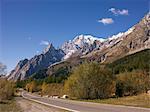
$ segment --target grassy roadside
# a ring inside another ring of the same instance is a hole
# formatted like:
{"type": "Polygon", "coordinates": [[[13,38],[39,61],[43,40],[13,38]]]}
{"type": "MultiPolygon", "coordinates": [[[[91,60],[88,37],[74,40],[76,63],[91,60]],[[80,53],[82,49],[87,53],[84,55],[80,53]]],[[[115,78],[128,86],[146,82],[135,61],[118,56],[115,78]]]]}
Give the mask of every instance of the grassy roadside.
{"type": "Polygon", "coordinates": [[[0,103],[0,112],[23,112],[16,102],[15,98],[11,100],[6,100],[2,103],[0,103]]]}
{"type": "Polygon", "coordinates": [[[137,107],[141,107],[150,108],[150,95],[146,94],[142,94],[135,96],[131,96],[119,98],[113,98],[105,99],[99,100],[101,99],[93,100],[85,100],[83,101],[98,103],[108,104],[121,105],[132,106],[137,107]]]}

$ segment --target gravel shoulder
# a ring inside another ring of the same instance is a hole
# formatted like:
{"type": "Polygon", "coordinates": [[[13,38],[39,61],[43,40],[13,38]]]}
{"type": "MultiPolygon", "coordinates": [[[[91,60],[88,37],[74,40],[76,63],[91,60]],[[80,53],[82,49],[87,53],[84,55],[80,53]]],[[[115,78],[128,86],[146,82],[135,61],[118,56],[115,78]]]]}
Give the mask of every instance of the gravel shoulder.
{"type": "Polygon", "coordinates": [[[35,102],[24,99],[21,97],[17,97],[16,100],[17,104],[19,105],[22,110],[21,112],[67,112],[64,110],[59,109],[52,107],[46,106],[35,102]]]}

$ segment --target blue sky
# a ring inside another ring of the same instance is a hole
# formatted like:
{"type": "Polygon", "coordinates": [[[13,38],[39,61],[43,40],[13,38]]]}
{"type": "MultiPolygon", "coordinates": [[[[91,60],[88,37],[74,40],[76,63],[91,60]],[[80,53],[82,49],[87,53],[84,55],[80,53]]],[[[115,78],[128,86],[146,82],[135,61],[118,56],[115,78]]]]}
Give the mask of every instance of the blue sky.
{"type": "Polygon", "coordinates": [[[79,34],[90,34],[99,37],[107,37],[117,33],[125,31],[132,26],[138,22],[149,10],[149,0],[0,0],[0,62],[1,62],[7,65],[9,71],[14,68],[17,63],[20,59],[29,58],[33,57],[37,52],[41,52],[44,47],[45,47],[46,41],[53,43],[55,47],[60,46],[65,41],[72,39],[79,34]]]}

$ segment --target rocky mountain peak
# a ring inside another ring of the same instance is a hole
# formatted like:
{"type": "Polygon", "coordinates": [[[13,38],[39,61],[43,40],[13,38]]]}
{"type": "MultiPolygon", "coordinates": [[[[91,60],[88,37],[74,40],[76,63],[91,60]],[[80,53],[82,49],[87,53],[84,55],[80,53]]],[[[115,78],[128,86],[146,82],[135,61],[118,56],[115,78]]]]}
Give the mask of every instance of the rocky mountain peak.
{"type": "Polygon", "coordinates": [[[149,13],[145,15],[144,19],[148,22],[150,21],[150,12],[147,12],[149,13]]]}
{"type": "Polygon", "coordinates": [[[62,61],[61,60],[64,55],[65,54],[61,51],[63,50],[58,49],[58,50],[54,48],[55,47],[51,44],[50,44],[44,49],[43,53],[42,53],[38,55],[36,55],[32,58],[28,60],[28,59],[21,60],[17,65],[15,69],[11,71],[10,75],[9,75],[8,79],[16,80],[21,79],[19,80],[23,80],[32,75],[32,74],[37,72],[42,69],[46,68],[52,64],[56,62],[62,61]]]}
{"type": "Polygon", "coordinates": [[[51,51],[56,50],[53,45],[52,43],[49,43],[45,49],[43,50],[43,54],[45,54],[51,51]]]}
{"type": "Polygon", "coordinates": [[[142,28],[142,27],[149,28],[150,27],[150,12],[146,14],[139,23],[134,26],[137,28],[139,28],[137,27],[142,28]]]}

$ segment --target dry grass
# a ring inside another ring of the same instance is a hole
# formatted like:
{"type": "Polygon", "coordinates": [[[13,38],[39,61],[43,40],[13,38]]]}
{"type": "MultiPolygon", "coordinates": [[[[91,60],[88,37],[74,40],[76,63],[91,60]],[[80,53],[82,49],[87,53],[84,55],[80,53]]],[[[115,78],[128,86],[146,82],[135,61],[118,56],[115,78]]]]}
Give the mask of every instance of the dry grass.
{"type": "Polygon", "coordinates": [[[89,102],[101,103],[110,104],[121,105],[132,106],[139,107],[143,107],[150,108],[150,95],[146,94],[142,94],[135,96],[131,96],[119,98],[112,98],[100,100],[101,99],[95,100],[85,100],[89,102]]]}
{"type": "Polygon", "coordinates": [[[0,112],[23,112],[20,108],[16,102],[16,100],[14,99],[10,100],[5,100],[5,101],[0,103],[0,112]]]}

